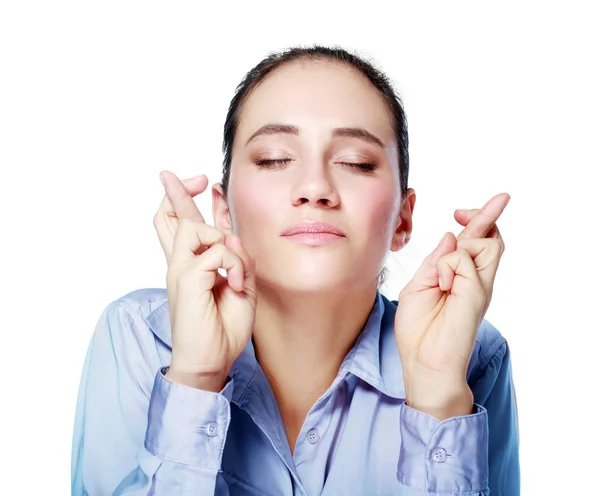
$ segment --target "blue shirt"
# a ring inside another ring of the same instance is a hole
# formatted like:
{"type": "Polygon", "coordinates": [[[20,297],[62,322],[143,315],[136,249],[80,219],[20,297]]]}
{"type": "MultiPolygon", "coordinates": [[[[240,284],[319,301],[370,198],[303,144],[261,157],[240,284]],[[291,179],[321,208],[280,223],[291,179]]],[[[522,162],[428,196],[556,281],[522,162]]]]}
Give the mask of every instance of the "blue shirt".
{"type": "Polygon", "coordinates": [[[489,322],[482,321],[468,370],[468,382],[475,396],[474,413],[441,421],[405,405],[402,368],[394,335],[394,316],[398,305],[378,292],[367,323],[341,365],[337,377],[310,410],[292,454],[273,393],[249,343],[230,371],[228,382],[220,393],[203,391],[170,382],[164,375],[171,358],[171,337],[167,295],[164,289],[139,289],[107,305],[99,321],[87,353],[78,397],[72,455],[72,494],[95,496],[120,495],[247,495],[299,496],[382,495],[421,496],[425,494],[519,496],[519,476],[517,414],[507,342],[489,322]]]}

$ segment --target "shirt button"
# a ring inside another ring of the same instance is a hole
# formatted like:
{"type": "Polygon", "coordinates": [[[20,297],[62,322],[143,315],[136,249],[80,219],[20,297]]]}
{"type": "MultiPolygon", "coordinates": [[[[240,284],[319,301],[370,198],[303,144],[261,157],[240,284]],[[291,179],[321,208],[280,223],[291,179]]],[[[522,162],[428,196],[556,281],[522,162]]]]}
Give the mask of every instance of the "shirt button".
{"type": "Polygon", "coordinates": [[[315,444],[319,441],[320,437],[318,430],[315,428],[313,428],[308,431],[307,435],[307,439],[309,443],[314,445],[315,444]]]}
{"type": "Polygon", "coordinates": [[[445,449],[437,447],[433,452],[432,457],[432,458],[434,462],[441,463],[445,462],[447,458],[447,453],[445,449]]]}
{"type": "Polygon", "coordinates": [[[206,432],[209,437],[213,437],[217,435],[218,431],[218,425],[216,422],[212,421],[206,425],[206,432]]]}

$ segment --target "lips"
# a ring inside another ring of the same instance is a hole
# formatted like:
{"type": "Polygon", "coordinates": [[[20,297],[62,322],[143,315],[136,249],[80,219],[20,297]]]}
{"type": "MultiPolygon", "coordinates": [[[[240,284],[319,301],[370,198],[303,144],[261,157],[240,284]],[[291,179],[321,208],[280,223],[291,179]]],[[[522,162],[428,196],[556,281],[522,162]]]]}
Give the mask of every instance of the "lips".
{"type": "Polygon", "coordinates": [[[319,222],[307,222],[298,224],[287,229],[280,236],[292,236],[300,234],[315,234],[319,233],[328,234],[345,237],[345,233],[333,225],[319,222]]]}

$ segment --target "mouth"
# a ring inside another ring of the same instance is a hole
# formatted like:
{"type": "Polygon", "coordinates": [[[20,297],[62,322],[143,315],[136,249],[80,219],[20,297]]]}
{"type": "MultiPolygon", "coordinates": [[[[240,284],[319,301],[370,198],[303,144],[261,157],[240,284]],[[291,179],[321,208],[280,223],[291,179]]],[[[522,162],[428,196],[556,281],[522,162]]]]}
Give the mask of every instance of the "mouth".
{"type": "Polygon", "coordinates": [[[285,230],[281,235],[282,237],[302,244],[314,246],[319,246],[341,241],[346,238],[345,233],[338,228],[330,224],[315,222],[306,222],[291,227],[285,230]]]}

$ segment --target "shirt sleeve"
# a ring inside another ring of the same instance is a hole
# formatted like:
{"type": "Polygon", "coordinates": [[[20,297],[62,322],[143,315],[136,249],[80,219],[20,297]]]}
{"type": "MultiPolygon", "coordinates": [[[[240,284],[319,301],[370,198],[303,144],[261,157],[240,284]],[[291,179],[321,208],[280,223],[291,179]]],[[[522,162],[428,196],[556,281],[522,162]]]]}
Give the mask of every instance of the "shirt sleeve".
{"type": "Polygon", "coordinates": [[[72,496],[132,496],[193,494],[198,495],[228,495],[227,487],[219,473],[222,455],[230,419],[230,402],[233,384],[230,380],[220,393],[199,390],[171,382],[163,376],[166,369],[161,366],[154,335],[137,313],[126,309],[122,303],[114,302],[105,309],[97,325],[86,356],[78,395],[73,440],[71,476],[72,496]]]}
{"type": "Polygon", "coordinates": [[[472,387],[475,398],[484,405],[475,404],[473,413],[440,421],[424,413],[402,404],[400,418],[401,442],[398,470],[398,481],[405,486],[401,496],[420,496],[436,494],[451,494],[459,496],[518,496],[520,492],[517,413],[508,347],[505,342],[490,360],[481,377],[472,387]]]}

